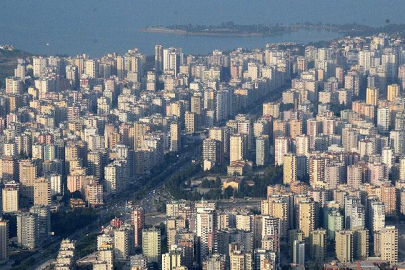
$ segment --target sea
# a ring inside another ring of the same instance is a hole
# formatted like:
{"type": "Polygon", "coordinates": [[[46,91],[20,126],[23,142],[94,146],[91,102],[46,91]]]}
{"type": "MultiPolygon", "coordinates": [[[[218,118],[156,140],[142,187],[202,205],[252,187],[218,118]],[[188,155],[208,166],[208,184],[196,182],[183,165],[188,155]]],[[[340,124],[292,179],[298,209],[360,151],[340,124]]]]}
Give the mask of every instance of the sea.
{"type": "Polygon", "coordinates": [[[86,53],[92,57],[99,57],[108,53],[115,52],[122,54],[131,49],[137,48],[143,53],[149,55],[154,54],[154,45],[181,47],[186,54],[206,54],[216,49],[226,51],[241,47],[249,49],[262,48],[268,43],[277,42],[287,42],[306,43],[333,39],[339,37],[339,33],[324,31],[306,30],[270,37],[222,37],[200,36],[184,36],[159,33],[146,33],[138,31],[147,26],[164,26],[176,24],[189,24],[214,25],[231,21],[237,24],[289,24],[310,22],[334,23],[341,24],[354,22],[373,26],[384,25],[388,20],[392,23],[404,23],[405,0],[0,0],[0,44],[10,44],[19,49],[38,54],[51,55],[74,55],[86,53]]]}

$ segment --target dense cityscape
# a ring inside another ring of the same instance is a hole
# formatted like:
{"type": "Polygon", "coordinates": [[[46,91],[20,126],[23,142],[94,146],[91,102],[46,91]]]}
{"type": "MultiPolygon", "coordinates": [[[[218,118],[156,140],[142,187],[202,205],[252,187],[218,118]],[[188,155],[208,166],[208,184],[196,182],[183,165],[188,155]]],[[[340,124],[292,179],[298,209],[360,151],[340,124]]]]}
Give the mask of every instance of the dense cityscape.
{"type": "MultiPolygon", "coordinates": [[[[76,56],[46,56],[26,54],[17,60],[14,72],[7,77],[0,92],[0,269],[9,269],[180,270],[371,269],[405,269],[404,235],[405,207],[405,40],[398,36],[380,34],[366,37],[347,37],[311,45],[276,43],[254,50],[240,48],[227,52],[216,50],[208,55],[185,55],[180,48],[155,46],[155,54],[149,57],[136,48],[122,55],[112,53],[96,59],[85,54],[76,56]]],[[[0,50],[4,55],[17,49],[10,45],[2,45],[0,50]]]]}

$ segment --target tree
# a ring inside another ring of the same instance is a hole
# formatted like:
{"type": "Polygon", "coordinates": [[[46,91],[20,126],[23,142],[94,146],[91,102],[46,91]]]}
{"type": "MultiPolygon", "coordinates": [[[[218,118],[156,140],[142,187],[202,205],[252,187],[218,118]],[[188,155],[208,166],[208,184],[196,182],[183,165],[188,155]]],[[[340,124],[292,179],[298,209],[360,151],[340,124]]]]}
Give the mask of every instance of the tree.
{"type": "Polygon", "coordinates": [[[224,190],[223,197],[226,199],[228,199],[233,196],[234,192],[234,189],[230,186],[229,186],[224,190]]]}

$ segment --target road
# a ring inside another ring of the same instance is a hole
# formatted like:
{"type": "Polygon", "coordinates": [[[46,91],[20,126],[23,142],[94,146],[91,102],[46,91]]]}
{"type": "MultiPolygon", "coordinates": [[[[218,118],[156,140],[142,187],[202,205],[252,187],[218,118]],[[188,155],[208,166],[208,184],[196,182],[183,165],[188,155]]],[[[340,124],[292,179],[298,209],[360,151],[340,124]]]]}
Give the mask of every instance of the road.
{"type": "MultiPolygon", "coordinates": [[[[178,157],[177,161],[167,166],[158,174],[151,178],[143,177],[138,178],[132,185],[136,188],[141,188],[145,183],[147,179],[149,184],[154,187],[154,190],[158,190],[164,187],[165,180],[173,175],[178,170],[184,169],[191,165],[193,156],[198,156],[201,147],[189,147],[186,152],[178,157]]],[[[114,204],[107,204],[107,206],[103,208],[99,208],[97,223],[111,210],[120,210],[124,209],[128,199],[133,199],[133,193],[128,196],[119,196],[119,200],[114,204]]],[[[57,255],[58,251],[52,253],[41,259],[40,258],[43,253],[43,250],[39,249],[37,253],[25,260],[32,258],[39,259],[31,268],[40,270],[45,269],[55,260],[53,258],[57,255]]],[[[142,199],[135,203],[135,205],[139,205],[145,207],[145,212],[154,214],[157,213],[155,206],[152,203],[156,194],[151,191],[143,195],[142,199]]],[[[86,234],[99,233],[101,227],[99,226],[95,228],[84,228],[69,236],[70,239],[79,239],[86,234]]],[[[51,248],[59,247],[61,240],[59,240],[47,248],[51,248]]],[[[105,227],[109,225],[109,222],[104,225],[105,227]]],[[[151,217],[149,213],[149,217],[151,217]]]]}

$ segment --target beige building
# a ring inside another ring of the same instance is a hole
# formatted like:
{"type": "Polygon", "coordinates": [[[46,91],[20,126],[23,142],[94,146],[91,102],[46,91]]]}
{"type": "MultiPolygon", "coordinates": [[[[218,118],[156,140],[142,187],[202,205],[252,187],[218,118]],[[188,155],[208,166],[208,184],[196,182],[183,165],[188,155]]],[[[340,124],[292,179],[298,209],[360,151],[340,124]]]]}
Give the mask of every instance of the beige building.
{"type": "Polygon", "coordinates": [[[183,249],[179,247],[174,246],[174,248],[167,253],[163,254],[162,255],[162,270],[176,270],[183,266],[183,249]]]}
{"type": "Polygon", "coordinates": [[[114,255],[115,259],[120,261],[124,261],[128,259],[134,243],[131,243],[132,237],[131,238],[132,233],[131,229],[124,227],[119,228],[121,229],[114,230],[114,255]]]}
{"type": "Polygon", "coordinates": [[[185,114],[185,127],[186,133],[193,133],[196,131],[197,125],[197,116],[196,114],[192,112],[186,111],[185,114]]]}
{"type": "Polygon", "coordinates": [[[393,102],[396,98],[400,96],[400,86],[397,84],[392,84],[387,86],[387,100],[393,102]]]}
{"type": "Polygon", "coordinates": [[[181,130],[180,123],[175,122],[170,124],[170,151],[175,152],[180,151],[181,149],[181,130]]]}
{"type": "Polygon", "coordinates": [[[236,214],[236,229],[244,231],[251,231],[252,229],[252,225],[253,219],[251,215],[238,214],[237,216],[236,214]]]}
{"type": "Polygon", "coordinates": [[[51,185],[49,180],[45,178],[39,178],[35,180],[34,189],[34,205],[41,205],[50,206],[51,202],[51,185]]]}
{"type": "Polygon", "coordinates": [[[248,252],[243,252],[239,250],[233,250],[235,251],[230,251],[230,270],[252,270],[253,268],[253,263],[252,254],[248,252]]]}
{"type": "Polygon", "coordinates": [[[374,240],[374,253],[378,256],[380,256],[382,260],[388,261],[393,264],[398,262],[398,229],[395,228],[395,226],[386,226],[386,227],[378,232],[379,233],[374,234],[375,239],[374,240]]]}
{"type": "Polygon", "coordinates": [[[33,164],[34,163],[30,160],[20,160],[19,163],[19,178],[21,186],[20,192],[22,196],[29,198],[32,200],[34,199],[34,186],[37,175],[37,166],[33,164]]]}
{"type": "Polygon", "coordinates": [[[287,237],[288,229],[289,229],[292,222],[291,218],[290,203],[290,198],[291,197],[287,196],[272,195],[268,197],[268,203],[269,215],[270,215],[276,218],[280,219],[280,234],[282,238],[286,238],[287,237]]]}
{"type": "Polygon", "coordinates": [[[212,255],[203,261],[202,269],[205,270],[225,270],[226,268],[226,256],[224,255],[218,254],[214,254],[212,255]]]}
{"type": "Polygon", "coordinates": [[[285,154],[283,160],[283,184],[288,185],[292,182],[298,181],[297,180],[297,157],[295,154],[287,153],[289,154],[285,154]]]}
{"type": "Polygon", "coordinates": [[[376,106],[378,105],[379,93],[379,89],[377,88],[367,88],[366,93],[366,103],[372,105],[376,106]]]}
{"type": "Polygon", "coordinates": [[[309,164],[309,171],[310,185],[313,187],[321,187],[321,188],[326,186],[325,179],[325,158],[317,156],[312,156],[314,157],[310,157],[308,162],[309,164]]]}
{"type": "Polygon", "coordinates": [[[161,234],[159,229],[157,228],[153,228],[149,229],[144,229],[142,233],[142,247],[143,255],[144,255],[148,258],[148,262],[155,262],[160,263],[161,259],[161,234]]]}
{"type": "Polygon", "coordinates": [[[275,117],[273,118],[278,118],[280,113],[280,104],[278,103],[273,102],[263,103],[263,115],[269,115],[275,117]]]}
{"type": "Polygon", "coordinates": [[[306,199],[301,201],[298,204],[298,230],[299,228],[307,239],[310,235],[310,232],[314,230],[315,226],[315,202],[309,199],[306,199]]]}
{"type": "Polygon", "coordinates": [[[335,237],[335,250],[337,259],[342,263],[348,263],[353,261],[353,231],[341,230],[342,231],[337,231],[335,237]]]}
{"type": "Polygon", "coordinates": [[[231,135],[230,140],[230,164],[234,161],[245,160],[247,153],[247,146],[248,148],[247,141],[247,136],[244,134],[234,134],[236,135],[231,135]]]}
{"type": "Polygon", "coordinates": [[[4,185],[4,186],[2,190],[2,199],[3,213],[8,213],[17,212],[19,209],[19,184],[15,182],[9,182],[4,185]]]}
{"type": "Polygon", "coordinates": [[[293,119],[289,121],[289,134],[291,138],[294,138],[302,134],[303,130],[303,125],[302,120],[297,120],[293,119]]]}
{"type": "Polygon", "coordinates": [[[275,165],[279,166],[284,164],[283,163],[284,155],[285,155],[289,152],[290,148],[290,139],[286,137],[279,137],[275,139],[274,148],[275,161],[275,165]]]}

